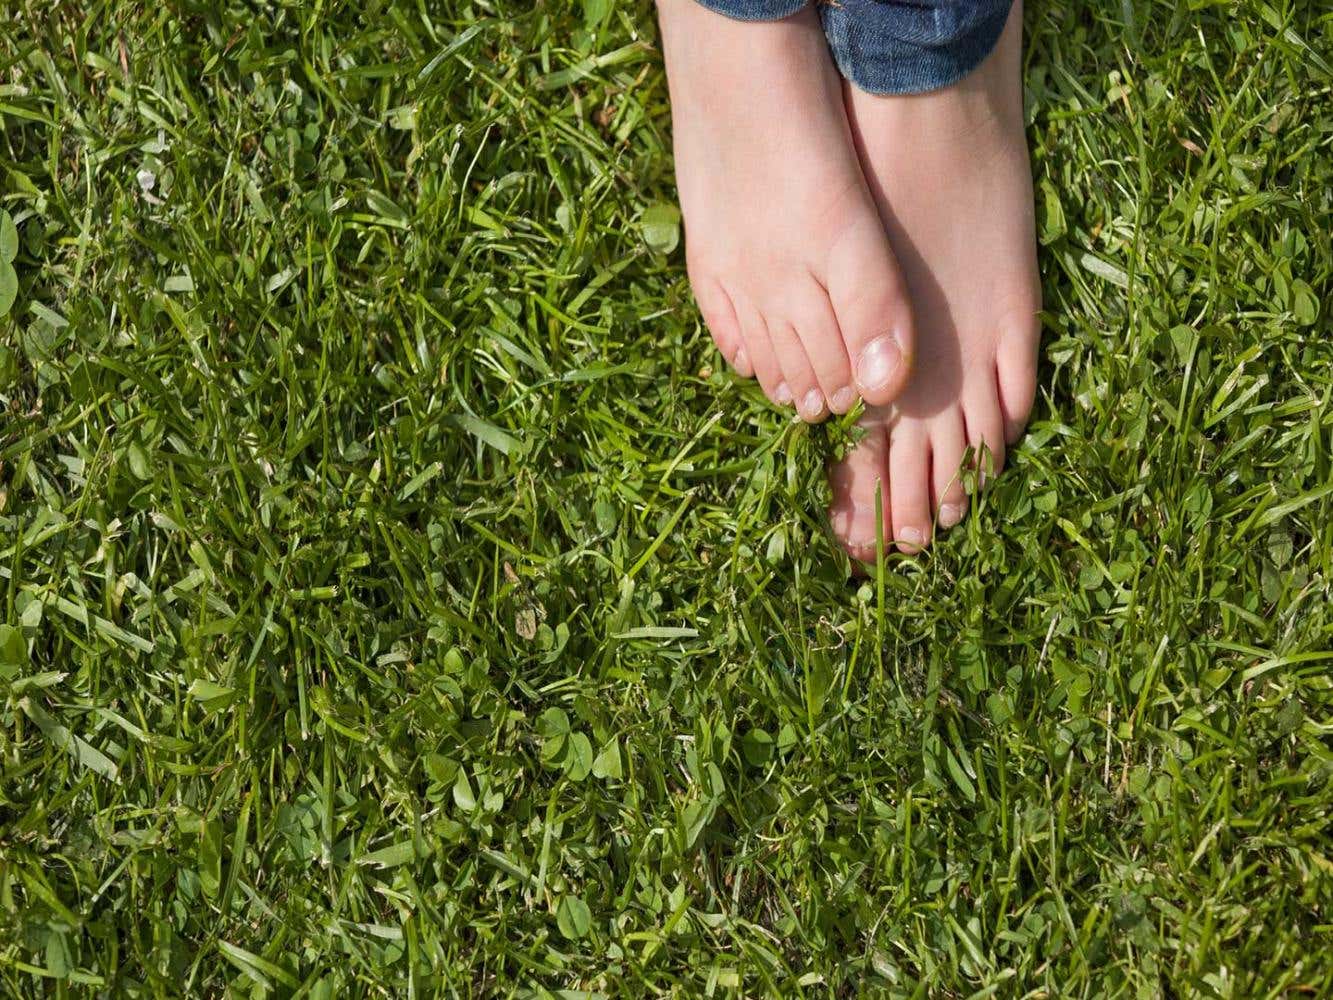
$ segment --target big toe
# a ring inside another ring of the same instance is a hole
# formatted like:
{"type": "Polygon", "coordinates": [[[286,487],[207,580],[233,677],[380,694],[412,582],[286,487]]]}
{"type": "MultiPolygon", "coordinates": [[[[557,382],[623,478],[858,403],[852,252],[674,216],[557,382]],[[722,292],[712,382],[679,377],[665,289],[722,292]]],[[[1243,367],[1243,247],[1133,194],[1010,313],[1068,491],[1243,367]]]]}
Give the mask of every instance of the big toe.
{"type": "Polygon", "coordinates": [[[862,423],[867,432],[846,457],[828,470],[833,500],[829,512],[832,529],[838,540],[852,558],[867,562],[875,561],[881,543],[887,548],[892,538],[891,503],[888,458],[888,440],[882,427],[877,424],[862,423]]]}
{"type": "Polygon", "coordinates": [[[878,406],[891,402],[904,390],[911,372],[915,339],[915,328],[907,290],[887,238],[875,216],[868,226],[855,226],[831,253],[826,283],[851,366],[855,387],[866,404],[878,406]]]}

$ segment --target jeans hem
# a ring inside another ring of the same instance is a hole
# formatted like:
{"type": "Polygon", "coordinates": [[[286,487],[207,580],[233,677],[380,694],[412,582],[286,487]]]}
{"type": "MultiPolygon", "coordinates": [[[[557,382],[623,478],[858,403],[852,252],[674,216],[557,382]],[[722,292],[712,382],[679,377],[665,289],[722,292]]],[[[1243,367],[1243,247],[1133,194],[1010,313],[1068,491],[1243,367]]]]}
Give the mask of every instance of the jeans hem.
{"type": "Polygon", "coordinates": [[[923,94],[947,88],[973,72],[995,49],[1013,7],[1013,0],[993,2],[987,16],[960,36],[932,44],[903,39],[894,33],[894,22],[883,5],[865,0],[845,0],[821,7],[826,35],[839,73],[859,90],[878,96],[923,94]]]}
{"type": "Polygon", "coordinates": [[[694,0],[699,4],[709,10],[735,20],[744,21],[766,21],[779,20],[790,16],[810,5],[810,0],[745,0],[694,0]]]}

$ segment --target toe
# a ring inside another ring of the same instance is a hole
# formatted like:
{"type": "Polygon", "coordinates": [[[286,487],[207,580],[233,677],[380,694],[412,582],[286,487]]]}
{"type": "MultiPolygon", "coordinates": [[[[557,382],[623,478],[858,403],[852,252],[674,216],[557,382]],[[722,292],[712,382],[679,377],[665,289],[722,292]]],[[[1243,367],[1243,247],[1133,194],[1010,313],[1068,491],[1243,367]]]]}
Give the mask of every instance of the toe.
{"type": "Polygon", "coordinates": [[[826,285],[852,370],[855,385],[862,398],[870,405],[884,405],[897,397],[904,387],[911,368],[914,342],[913,322],[906,290],[882,227],[876,215],[865,233],[850,233],[832,253],[826,285]]]}
{"type": "Polygon", "coordinates": [[[882,427],[868,424],[866,433],[845,459],[830,468],[830,485],[833,498],[829,514],[834,533],[847,552],[855,559],[872,563],[876,559],[878,539],[882,535],[886,547],[890,542],[892,531],[889,517],[890,507],[888,460],[888,442],[882,427]]]}
{"type": "Polygon", "coordinates": [[[1037,355],[1040,333],[1039,324],[1035,315],[1016,324],[1003,332],[997,346],[996,365],[996,377],[999,401],[1003,419],[1006,443],[1013,444],[1020,437],[1030,415],[1036,390],[1037,355]]]}
{"type": "Polygon", "coordinates": [[[793,325],[789,321],[774,319],[766,324],[781,373],[782,381],[778,388],[776,401],[781,405],[794,405],[802,419],[812,423],[821,421],[829,415],[824,395],[819,386],[805,348],[793,325]]]}
{"type": "MultiPolygon", "coordinates": [[[[691,273],[691,285],[701,314],[712,338],[719,351],[727,361],[739,370],[737,355],[744,344],[735,309],[729,296],[721,284],[713,279],[691,273]]],[[[753,369],[739,372],[745,377],[753,377],[753,369]]]]}
{"type": "Polygon", "coordinates": [[[976,467],[982,472],[982,480],[998,475],[1004,464],[1005,456],[1004,426],[996,388],[992,380],[976,379],[973,383],[964,387],[962,398],[962,408],[968,444],[974,450],[976,467]]]}
{"type": "Polygon", "coordinates": [[[889,473],[893,534],[900,551],[911,555],[924,549],[931,538],[931,461],[929,441],[922,424],[914,423],[899,423],[889,434],[889,473]]]}
{"type": "Polygon", "coordinates": [[[771,340],[765,316],[756,308],[737,300],[736,301],[743,344],[738,353],[739,359],[747,362],[769,400],[781,406],[784,396],[790,402],[791,396],[781,390],[784,381],[771,340]]]}
{"type": "Polygon", "coordinates": [[[812,279],[794,298],[792,309],[793,321],[828,409],[833,413],[844,414],[852,408],[859,396],[853,381],[851,367],[832,305],[825,290],[812,279]]]}
{"type": "Polygon", "coordinates": [[[950,528],[961,521],[967,509],[967,496],[962,480],[961,465],[967,445],[967,438],[961,411],[951,409],[933,420],[930,434],[932,475],[932,491],[938,524],[942,528],[950,528]]]}

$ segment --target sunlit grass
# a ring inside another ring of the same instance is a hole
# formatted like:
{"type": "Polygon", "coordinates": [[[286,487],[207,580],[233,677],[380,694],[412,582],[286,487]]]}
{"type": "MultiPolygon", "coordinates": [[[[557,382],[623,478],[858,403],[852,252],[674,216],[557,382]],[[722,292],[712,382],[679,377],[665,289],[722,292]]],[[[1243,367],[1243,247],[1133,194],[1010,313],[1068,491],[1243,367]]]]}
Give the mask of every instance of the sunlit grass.
{"type": "Polygon", "coordinates": [[[1308,2],[1029,4],[1027,73],[1047,314],[1038,411],[1008,470],[965,523],[916,561],[894,556],[869,583],[852,581],[823,518],[822,465],[836,435],[789,422],[723,371],[691,304],[674,225],[666,91],[648,7],[637,3],[56,3],[20,0],[0,17],[0,205],[14,222],[14,299],[0,328],[0,979],[5,995],[204,996],[856,996],[1324,996],[1333,993],[1330,715],[1333,650],[1333,344],[1329,338],[1333,17],[1308,2]]]}

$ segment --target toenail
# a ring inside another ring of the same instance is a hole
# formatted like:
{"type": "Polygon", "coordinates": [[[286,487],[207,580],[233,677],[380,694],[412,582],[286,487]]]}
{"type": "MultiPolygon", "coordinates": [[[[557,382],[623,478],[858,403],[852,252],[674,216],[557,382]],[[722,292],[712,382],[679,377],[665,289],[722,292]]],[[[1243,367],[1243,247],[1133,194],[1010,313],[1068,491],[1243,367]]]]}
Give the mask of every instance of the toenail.
{"type": "Polygon", "coordinates": [[[867,548],[873,552],[878,542],[874,536],[874,532],[870,532],[870,537],[861,536],[861,532],[853,530],[857,527],[865,528],[864,524],[856,525],[856,516],[853,511],[852,524],[848,525],[844,542],[854,548],[867,548]]]}
{"type": "Polygon", "coordinates": [[[779,383],[775,391],[775,399],[778,404],[783,405],[788,405],[792,403],[793,397],[791,390],[785,381],[779,383]]]}
{"type": "Polygon", "coordinates": [[[900,541],[915,548],[919,548],[923,546],[926,540],[926,535],[921,529],[914,527],[904,527],[900,533],[900,541]]]}
{"type": "Polygon", "coordinates": [[[748,356],[744,347],[740,347],[737,351],[734,357],[733,366],[739,370],[742,370],[748,367],[748,356]]]}
{"type": "Polygon", "coordinates": [[[939,519],[940,523],[946,527],[950,527],[961,521],[964,513],[964,506],[959,503],[951,503],[944,503],[940,508],[939,519]]]}
{"type": "Polygon", "coordinates": [[[802,414],[808,418],[817,417],[822,413],[824,406],[824,398],[818,389],[811,389],[804,397],[800,409],[802,414]]]}
{"type": "Polygon", "coordinates": [[[830,407],[834,412],[843,413],[849,411],[854,403],[856,396],[855,390],[848,385],[837,390],[830,399],[830,407]]]}
{"type": "Polygon", "coordinates": [[[873,526],[873,514],[869,519],[863,516],[857,517],[862,514],[862,508],[853,508],[848,514],[847,528],[843,533],[848,536],[845,543],[853,547],[875,549],[877,541],[873,526]],[[863,531],[852,531],[853,527],[858,525],[863,531]],[[868,537],[863,532],[869,527],[868,537]],[[871,523],[867,523],[868,519],[871,523]]]}
{"type": "Polygon", "coordinates": [[[861,352],[858,362],[856,375],[859,384],[864,391],[875,392],[883,390],[891,384],[902,362],[902,351],[891,336],[882,336],[873,341],[861,352]]]}

